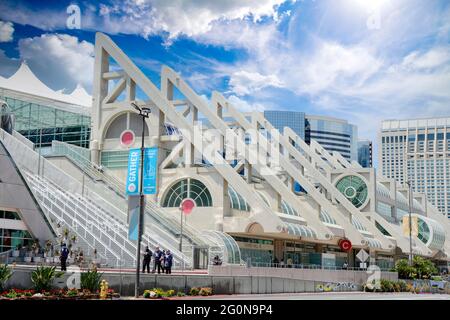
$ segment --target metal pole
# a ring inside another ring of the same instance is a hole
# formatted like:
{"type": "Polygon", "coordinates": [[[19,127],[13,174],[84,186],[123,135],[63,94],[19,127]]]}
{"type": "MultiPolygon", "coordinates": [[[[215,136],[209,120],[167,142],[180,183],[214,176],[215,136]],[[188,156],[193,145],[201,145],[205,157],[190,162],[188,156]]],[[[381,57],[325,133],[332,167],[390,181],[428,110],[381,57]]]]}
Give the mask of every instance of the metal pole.
{"type": "Polygon", "coordinates": [[[412,186],[410,181],[408,181],[407,184],[409,188],[408,195],[409,193],[409,250],[409,265],[411,266],[413,265],[413,261],[412,242],[412,198],[413,200],[412,193],[412,186]]]}
{"type": "Polygon", "coordinates": [[[141,151],[141,156],[140,179],[140,209],[138,227],[138,236],[136,258],[136,272],[135,295],[136,299],[139,297],[140,275],[140,249],[141,245],[142,233],[144,210],[144,204],[143,181],[144,159],[145,146],[144,144],[145,142],[145,119],[146,117],[141,110],[140,114],[142,117],[142,128],[141,151]]]}
{"type": "Polygon", "coordinates": [[[180,240],[179,249],[181,253],[182,251],[182,245],[183,229],[183,211],[181,207],[180,208],[180,217],[181,223],[180,223],[181,225],[180,236],[180,240]]]}
{"type": "Polygon", "coordinates": [[[42,140],[42,126],[40,129],[39,141],[39,145],[38,160],[38,175],[40,175],[41,167],[41,156],[42,140]]]}

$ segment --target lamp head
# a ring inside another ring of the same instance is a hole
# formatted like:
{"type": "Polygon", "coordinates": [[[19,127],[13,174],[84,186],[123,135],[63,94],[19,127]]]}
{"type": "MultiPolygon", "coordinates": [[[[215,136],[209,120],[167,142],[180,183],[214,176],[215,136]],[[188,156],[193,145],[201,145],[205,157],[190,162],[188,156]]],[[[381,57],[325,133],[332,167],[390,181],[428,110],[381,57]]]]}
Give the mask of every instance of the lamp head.
{"type": "Polygon", "coordinates": [[[131,104],[134,108],[135,109],[139,112],[141,112],[141,108],[134,102],[131,102],[131,104]]]}

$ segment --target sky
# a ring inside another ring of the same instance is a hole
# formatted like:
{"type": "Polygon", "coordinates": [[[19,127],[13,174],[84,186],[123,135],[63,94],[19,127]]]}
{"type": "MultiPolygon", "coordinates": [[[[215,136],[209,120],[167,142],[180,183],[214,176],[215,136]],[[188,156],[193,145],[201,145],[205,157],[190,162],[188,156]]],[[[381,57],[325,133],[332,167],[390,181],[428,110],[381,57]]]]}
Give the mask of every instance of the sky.
{"type": "Polygon", "coordinates": [[[71,92],[78,83],[91,92],[93,72],[95,32],[100,31],[108,34],[145,74],[159,86],[159,71],[164,63],[182,75],[197,93],[208,98],[213,90],[220,91],[242,111],[261,110],[293,110],[345,119],[358,126],[359,138],[374,140],[376,150],[377,134],[382,120],[425,117],[450,116],[450,0],[229,0],[225,1],[193,0],[155,0],[45,1],[1,0],[0,5],[0,76],[8,77],[14,73],[21,61],[25,60],[38,77],[52,89],[71,92]],[[80,10],[80,20],[74,19],[74,8],[80,10]]]}

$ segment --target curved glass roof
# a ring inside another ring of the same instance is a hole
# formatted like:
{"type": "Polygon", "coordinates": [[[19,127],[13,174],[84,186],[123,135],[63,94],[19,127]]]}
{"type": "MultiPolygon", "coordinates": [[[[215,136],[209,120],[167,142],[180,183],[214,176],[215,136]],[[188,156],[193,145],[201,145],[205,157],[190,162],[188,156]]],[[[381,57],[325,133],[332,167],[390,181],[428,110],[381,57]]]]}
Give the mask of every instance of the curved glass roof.
{"type": "Polygon", "coordinates": [[[352,216],[352,223],[355,228],[360,231],[364,231],[366,232],[368,231],[360,221],[358,218],[353,215],[352,216]]]}
{"type": "Polygon", "coordinates": [[[287,222],[285,222],[285,225],[288,230],[289,234],[301,237],[317,238],[317,234],[315,230],[308,226],[301,225],[293,223],[287,222]]]}
{"type": "Polygon", "coordinates": [[[230,199],[230,203],[231,207],[232,208],[236,210],[245,211],[249,212],[251,209],[249,205],[240,194],[239,194],[230,186],[228,186],[228,195],[230,199]]]}
{"type": "Polygon", "coordinates": [[[368,242],[368,246],[372,248],[382,248],[382,244],[381,241],[377,240],[377,239],[365,237],[365,238],[368,242]]]}
{"type": "Polygon", "coordinates": [[[323,209],[321,209],[320,216],[320,220],[323,222],[334,225],[337,225],[337,223],[335,219],[327,212],[323,209]]]}
{"type": "Polygon", "coordinates": [[[217,248],[210,248],[212,259],[216,254],[220,257],[222,261],[231,264],[241,264],[241,256],[239,247],[235,240],[231,236],[226,233],[220,231],[212,230],[202,231],[202,236],[206,237],[212,242],[217,244],[222,250],[217,250],[217,248]]]}
{"type": "Polygon", "coordinates": [[[431,219],[427,217],[416,214],[411,215],[418,218],[418,237],[426,246],[432,250],[440,250],[444,247],[445,239],[445,231],[441,224],[435,220],[431,219]]]}
{"type": "Polygon", "coordinates": [[[295,216],[299,216],[298,212],[291,206],[285,201],[283,199],[281,205],[282,213],[295,216]]]}

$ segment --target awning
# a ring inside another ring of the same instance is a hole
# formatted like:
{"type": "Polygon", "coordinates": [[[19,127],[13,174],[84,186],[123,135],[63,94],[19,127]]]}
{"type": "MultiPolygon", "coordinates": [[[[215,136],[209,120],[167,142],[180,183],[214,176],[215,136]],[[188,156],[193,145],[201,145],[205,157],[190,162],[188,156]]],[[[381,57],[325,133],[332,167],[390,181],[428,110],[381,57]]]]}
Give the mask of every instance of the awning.
{"type": "Polygon", "coordinates": [[[317,238],[317,234],[315,230],[308,226],[291,223],[286,222],[285,225],[287,229],[289,234],[302,237],[317,238]]]}

